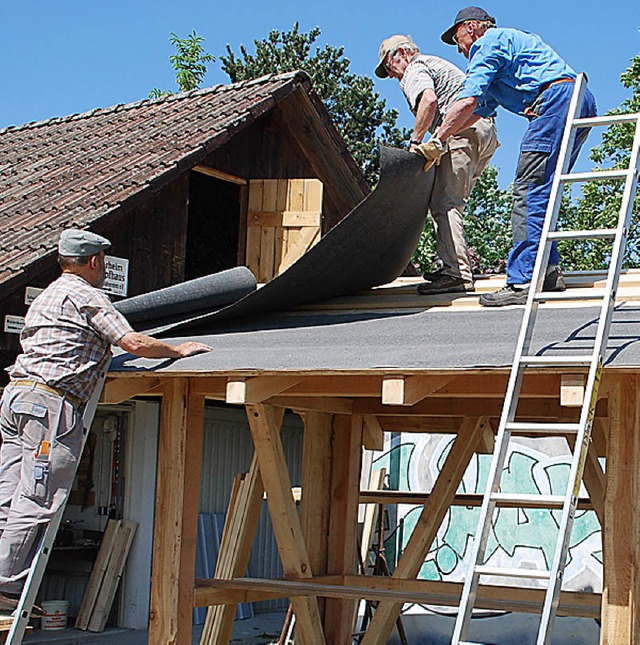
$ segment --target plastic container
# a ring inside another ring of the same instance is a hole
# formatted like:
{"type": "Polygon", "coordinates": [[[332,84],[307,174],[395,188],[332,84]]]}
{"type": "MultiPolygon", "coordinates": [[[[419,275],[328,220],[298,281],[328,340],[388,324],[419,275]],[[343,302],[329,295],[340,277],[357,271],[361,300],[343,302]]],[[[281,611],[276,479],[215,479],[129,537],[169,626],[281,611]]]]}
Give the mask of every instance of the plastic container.
{"type": "Polygon", "coordinates": [[[45,613],[45,615],[41,616],[41,629],[51,631],[58,630],[62,630],[66,628],[69,605],[69,601],[63,600],[48,600],[41,603],[41,607],[45,613]]]}

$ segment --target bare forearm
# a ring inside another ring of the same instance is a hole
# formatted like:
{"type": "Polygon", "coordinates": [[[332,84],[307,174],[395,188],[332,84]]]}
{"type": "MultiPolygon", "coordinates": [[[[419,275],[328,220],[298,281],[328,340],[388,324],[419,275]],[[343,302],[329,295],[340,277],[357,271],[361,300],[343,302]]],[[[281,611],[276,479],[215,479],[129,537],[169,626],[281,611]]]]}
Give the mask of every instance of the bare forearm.
{"type": "Polygon", "coordinates": [[[210,347],[201,343],[193,342],[186,342],[176,346],[172,346],[150,336],[136,332],[129,332],[122,337],[117,345],[124,350],[134,355],[146,358],[178,358],[207,351],[210,351],[210,347]]]}
{"type": "Polygon", "coordinates": [[[477,106],[476,98],[468,97],[456,101],[447,113],[443,122],[434,135],[439,140],[444,143],[449,137],[459,133],[476,121],[478,117],[473,113],[477,106]]]}
{"type": "Polygon", "coordinates": [[[414,127],[412,137],[412,139],[421,143],[432,124],[436,113],[437,105],[437,98],[434,92],[430,90],[425,90],[422,95],[417,109],[414,127]]]}

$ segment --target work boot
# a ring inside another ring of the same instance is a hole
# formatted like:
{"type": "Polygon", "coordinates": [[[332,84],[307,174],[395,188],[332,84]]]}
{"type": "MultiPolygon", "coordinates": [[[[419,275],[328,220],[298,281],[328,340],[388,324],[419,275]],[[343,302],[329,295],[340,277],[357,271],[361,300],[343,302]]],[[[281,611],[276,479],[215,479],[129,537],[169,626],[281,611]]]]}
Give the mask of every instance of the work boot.
{"type": "Polygon", "coordinates": [[[442,274],[432,280],[418,286],[416,291],[421,295],[432,295],[446,293],[462,293],[474,291],[474,286],[472,282],[466,282],[460,277],[442,274]]]}
{"type": "Polygon", "coordinates": [[[512,285],[508,285],[495,292],[481,295],[479,301],[480,305],[484,306],[497,307],[511,305],[520,305],[526,303],[529,289],[529,287],[517,288],[512,285]]]}
{"type": "Polygon", "coordinates": [[[558,266],[554,266],[547,274],[545,277],[542,290],[546,292],[551,291],[566,291],[566,284],[563,275],[562,269],[558,266]]]}

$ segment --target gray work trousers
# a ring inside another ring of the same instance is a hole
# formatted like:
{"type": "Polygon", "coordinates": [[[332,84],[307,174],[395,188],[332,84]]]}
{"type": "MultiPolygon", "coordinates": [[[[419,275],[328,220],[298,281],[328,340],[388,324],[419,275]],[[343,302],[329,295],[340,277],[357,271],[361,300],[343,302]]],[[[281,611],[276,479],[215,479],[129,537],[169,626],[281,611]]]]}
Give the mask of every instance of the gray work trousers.
{"type": "Polygon", "coordinates": [[[64,502],[73,482],[82,445],[82,416],[72,403],[52,393],[30,387],[9,385],[4,391],[0,404],[0,428],[2,439],[0,454],[0,591],[6,593],[20,593],[37,548],[41,531],[64,502]],[[50,442],[49,456],[38,456],[43,441],[50,442]]]}
{"type": "Polygon", "coordinates": [[[434,221],[436,233],[436,251],[443,264],[443,274],[462,278],[465,282],[472,283],[473,279],[463,227],[463,213],[474,185],[499,145],[495,126],[492,119],[480,119],[474,125],[449,139],[447,143],[448,153],[444,155],[436,169],[436,176],[430,203],[430,211],[434,221]]]}

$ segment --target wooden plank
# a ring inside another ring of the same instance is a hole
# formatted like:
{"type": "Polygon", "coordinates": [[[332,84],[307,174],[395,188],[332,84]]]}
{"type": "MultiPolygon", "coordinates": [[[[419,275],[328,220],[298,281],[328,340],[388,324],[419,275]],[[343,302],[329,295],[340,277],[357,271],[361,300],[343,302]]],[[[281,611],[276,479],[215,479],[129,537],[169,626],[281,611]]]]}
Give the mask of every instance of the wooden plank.
{"type": "Polygon", "coordinates": [[[260,403],[273,396],[281,393],[299,382],[302,378],[294,376],[266,376],[262,377],[240,378],[231,377],[227,380],[226,393],[226,402],[232,404],[255,404],[260,403]]]}
{"type": "MultiPolygon", "coordinates": [[[[365,512],[360,541],[360,561],[365,565],[365,571],[361,572],[366,575],[366,567],[369,562],[369,554],[373,540],[378,508],[378,504],[374,502],[367,502],[365,505],[365,512]]],[[[369,486],[369,490],[375,491],[379,491],[383,489],[387,471],[385,467],[372,472],[370,477],[369,486]]]]}
{"type": "Polygon", "coordinates": [[[318,211],[315,212],[311,211],[285,211],[272,212],[262,211],[257,212],[249,211],[247,226],[295,227],[311,227],[318,228],[321,224],[321,213],[318,211]]]}
{"type": "Polygon", "coordinates": [[[75,624],[76,629],[86,630],[89,624],[94,605],[100,589],[101,584],[108,566],[115,542],[118,534],[122,520],[109,520],[105,529],[99,551],[91,573],[83,599],[75,624]]]}
{"type": "MultiPolygon", "coordinates": [[[[258,279],[260,271],[261,237],[261,229],[254,227],[247,227],[246,234],[246,247],[245,264],[258,279]]],[[[248,211],[261,211],[263,203],[264,184],[264,180],[250,180],[249,184],[248,199],[248,211]]]]}
{"type": "Polygon", "coordinates": [[[637,395],[638,380],[636,375],[630,375],[621,379],[609,393],[610,433],[608,445],[603,539],[604,567],[601,637],[601,645],[616,645],[622,643],[633,645],[638,644],[638,623],[636,595],[638,591],[638,517],[636,500],[638,495],[638,453],[639,449],[637,395]]]}
{"type": "Polygon", "coordinates": [[[204,405],[204,397],[190,393],[188,379],[174,379],[166,386],[161,411],[158,456],[153,553],[151,579],[149,633],[149,642],[191,642],[193,596],[201,463],[204,405]]]}
{"type": "Polygon", "coordinates": [[[320,240],[320,228],[315,229],[309,227],[303,228],[298,228],[288,227],[289,235],[286,252],[280,263],[280,271],[284,271],[295,262],[306,252],[320,240]]]}
{"type": "Polygon", "coordinates": [[[560,400],[561,405],[567,407],[582,407],[584,400],[586,377],[582,374],[563,374],[561,377],[560,400]]]}
{"type": "MultiPolygon", "coordinates": [[[[381,600],[402,600],[407,602],[455,607],[459,605],[462,583],[425,580],[407,580],[390,577],[349,575],[336,577],[322,576],[303,581],[276,580],[245,578],[226,581],[210,580],[197,580],[196,596],[203,605],[210,601],[221,602],[252,602],[288,597],[292,595],[316,595],[324,597],[381,600]]],[[[544,589],[491,585],[479,585],[476,607],[482,609],[540,614],[544,596],[544,589]]],[[[558,615],[597,618],[600,614],[601,594],[596,593],[564,591],[560,596],[558,615]]]]}
{"type": "Polygon", "coordinates": [[[377,417],[370,415],[363,415],[363,443],[365,448],[369,450],[383,450],[384,446],[384,431],[377,417]]]}
{"type": "MultiPolygon", "coordinates": [[[[225,550],[220,552],[215,574],[215,578],[234,578],[246,574],[252,546],[259,521],[263,498],[264,490],[257,457],[254,452],[249,471],[243,478],[237,501],[232,497],[234,508],[228,511],[225,527],[229,523],[229,540],[224,542],[225,550]],[[232,548],[233,554],[228,553],[232,548]]],[[[216,645],[230,640],[236,613],[236,606],[209,607],[200,642],[201,645],[216,645]]],[[[285,410],[276,410],[274,421],[277,428],[281,427],[285,410]]]]}
{"type": "MultiPolygon", "coordinates": [[[[308,578],[312,576],[312,572],[297,510],[291,494],[291,483],[276,421],[277,414],[273,407],[262,404],[247,406],[247,413],[263,483],[268,495],[268,506],[285,576],[293,579],[308,578]]],[[[296,629],[303,643],[325,643],[316,598],[293,597],[292,602],[296,618],[296,629]]]]}
{"type": "MultiPolygon", "coordinates": [[[[478,419],[468,418],[464,420],[450,450],[429,498],[425,504],[401,558],[393,574],[393,578],[413,578],[417,576],[460,483],[478,444],[482,440],[488,418],[482,417],[478,419]]],[[[378,605],[372,620],[362,641],[363,645],[382,644],[386,642],[402,608],[403,602],[382,602],[378,605]]]]}
{"type": "Polygon", "coordinates": [[[106,625],[116,593],[137,528],[137,523],[123,520],[118,527],[117,535],[109,562],[109,566],[106,571],[89,620],[88,630],[92,632],[102,632],[106,625]]]}
{"type": "Polygon", "coordinates": [[[197,165],[192,168],[192,170],[208,176],[239,185],[247,185],[247,180],[241,177],[216,169],[201,165],[197,165]]]}
{"type": "MultiPolygon", "coordinates": [[[[273,278],[276,274],[275,255],[275,228],[270,226],[262,226],[260,229],[261,233],[260,252],[260,270],[258,276],[259,282],[267,282],[273,278]]],[[[278,180],[264,180],[264,186],[262,208],[265,211],[275,211],[277,204],[277,200],[278,180]]]]}
{"type": "Polygon", "coordinates": [[[300,397],[292,397],[285,394],[281,396],[274,396],[269,399],[270,405],[288,408],[292,410],[324,412],[335,414],[351,414],[354,406],[353,402],[349,399],[300,397]]]}
{"type": "Polygon", "coordinates": [[[592,442],[589,447],[583,475],[583,482],[588,493],[594,509],[600,523],[601,529],[604,528],[605,516],[604,506],[606,483],[606,477],[599,460],[595,446],[592,442]]]}
{"type": "MultiPolygon", "coordinates": [[[[359,492],[361,471],[363,422],[362,416],[354,415],[350,417],[335,417],[334,423],[329,536],[328,564],[327,574],[355,574],[357,565],[357,548],[359,492]]],[[[326,602],[325,631],[328,643],[350,643],[355,611],[358,606],[352,599],[333,599],[326,602]]]]}

